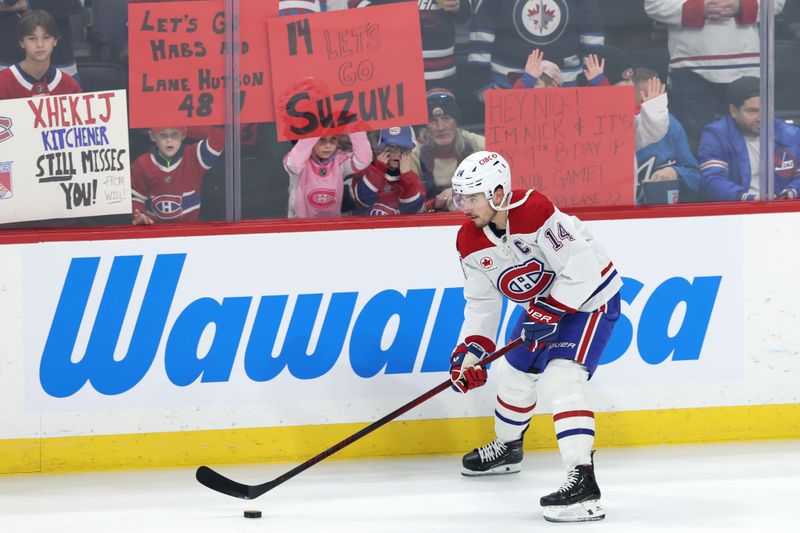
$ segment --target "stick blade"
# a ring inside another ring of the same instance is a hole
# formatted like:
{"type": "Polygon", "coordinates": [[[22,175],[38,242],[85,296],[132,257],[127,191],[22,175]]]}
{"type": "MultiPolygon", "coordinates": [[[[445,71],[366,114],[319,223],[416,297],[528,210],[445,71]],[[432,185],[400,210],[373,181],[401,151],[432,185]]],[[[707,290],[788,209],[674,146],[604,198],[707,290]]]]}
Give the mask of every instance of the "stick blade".
{"type": "Polygon", "coordinates": [[[199,483],[215,491],[238,498],[248,500],[256,497],[260,494],[253,494],[254,487],[237,482],[226,477],[206,466],[200,466],[196,472],[196,478],[199,483]]]}

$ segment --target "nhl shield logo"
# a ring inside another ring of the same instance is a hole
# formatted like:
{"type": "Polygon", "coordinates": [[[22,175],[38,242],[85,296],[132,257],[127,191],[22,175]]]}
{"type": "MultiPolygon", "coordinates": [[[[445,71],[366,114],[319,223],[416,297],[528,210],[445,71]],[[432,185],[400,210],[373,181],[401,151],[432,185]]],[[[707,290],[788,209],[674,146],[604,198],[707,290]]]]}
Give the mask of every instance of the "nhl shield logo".
{"type": "Polygon", "coordinates": [[[0,161],[0,200],[12,198],[13,194],[11,170],[12,166],[12,161],[0,161]]]}
{"type": "Polygon", "coordinates": [[[13,122],[9,117],[0,116],[0,143],[5,141],[13,137],[13,133],[11,129],[13,122]]]}
{"type": "Polygon", "coordinates": [[[532,44],[542,46],[552,43],[562,35],[566,28],[569,18],[569,10],[566,0],[517,0],[514,8],[513,17],[515,28],[521,37],[532,44]]]}

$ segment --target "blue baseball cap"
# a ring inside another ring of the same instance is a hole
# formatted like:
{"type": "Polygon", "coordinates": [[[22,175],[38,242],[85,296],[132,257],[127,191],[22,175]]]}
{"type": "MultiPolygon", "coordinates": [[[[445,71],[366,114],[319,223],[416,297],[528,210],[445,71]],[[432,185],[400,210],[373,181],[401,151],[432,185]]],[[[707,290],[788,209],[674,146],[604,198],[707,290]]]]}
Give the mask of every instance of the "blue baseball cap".
{"type": "Polygon", "coordinates": [[[378,147],[383,147],[389,145],[394,145],[409,149],[413,149],[415,145],[414,140],[414,133],[411,126],[404,126],[400,127],[394,127],[382,129],[380,133],[380,137],[378,143],[378,147]]]}

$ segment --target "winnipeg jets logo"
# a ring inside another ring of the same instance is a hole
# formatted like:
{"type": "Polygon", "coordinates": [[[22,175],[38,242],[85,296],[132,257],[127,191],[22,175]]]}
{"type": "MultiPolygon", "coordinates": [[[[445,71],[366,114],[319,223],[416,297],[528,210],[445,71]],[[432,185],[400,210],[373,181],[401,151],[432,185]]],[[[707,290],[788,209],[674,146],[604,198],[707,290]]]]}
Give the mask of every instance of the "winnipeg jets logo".
{"type": "Polygon", "coordinates": [[[569,12],[566,0],[517,0],[514,8],[513,17],[516,30],[521,37],[532,44],[539,46],[550,44],[560,37],[568,25],[569,12]]]}
{"type": "Polygon", "coordinates": [[[797,163],[793,155],[785,150],[779,149],[774,152],[774,164],[775,174],[783,178],[791,178],[795,173],[797,163]]]}

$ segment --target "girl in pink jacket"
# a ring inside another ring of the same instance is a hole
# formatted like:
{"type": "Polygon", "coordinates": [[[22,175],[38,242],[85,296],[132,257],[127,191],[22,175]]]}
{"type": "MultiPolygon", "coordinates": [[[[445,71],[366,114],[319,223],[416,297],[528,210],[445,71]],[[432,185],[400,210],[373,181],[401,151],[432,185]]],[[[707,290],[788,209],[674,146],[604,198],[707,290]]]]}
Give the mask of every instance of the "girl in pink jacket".
{"type": "Polygon", "coordinates": [[[366,168],[372,161],[372,151],[370,143],[365,132],[355,132],[349,134],[353,152],[344,151],[338,148],[339,135],[300,139],[284,158],[284,166],[290,177],[288,214],[288,218],[319,217],[334,217],[340,215],[343,197],[344,177],[366,168]]]}

